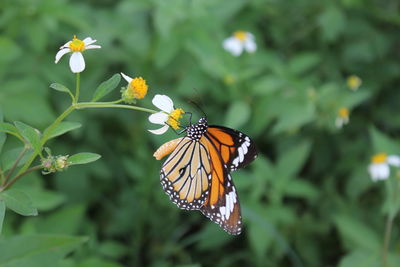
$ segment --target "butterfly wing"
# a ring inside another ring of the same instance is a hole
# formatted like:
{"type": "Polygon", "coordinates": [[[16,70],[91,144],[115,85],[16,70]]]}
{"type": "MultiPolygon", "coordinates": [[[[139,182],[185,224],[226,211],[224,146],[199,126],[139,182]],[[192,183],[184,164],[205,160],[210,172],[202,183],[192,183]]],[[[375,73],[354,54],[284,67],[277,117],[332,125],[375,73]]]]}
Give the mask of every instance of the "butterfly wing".
{"type": "MultiPolygon", "coordinates": [[[[209,184],[211,177],[211,167],[207,149],[203,144],[186,137],[183,138],[179,138],[166,143],[156,151],[168,151],[172,153],[165,162],[162,167],[160,175],[162,187],[169,196],[172,202],[176,204],[179,208],[189,210],[199,210],[204,204],[209,191],[209,184]],[[179,139],[179,142],[175,141],[179,139]]],[[[166,154],[161,152],[157,154],[166,154]]]]}
{"type": "Polygon", "coordinates": [[[206,134],[207,136],[220,152],[223,162],[226,164],[229,171],[233,171],[240,168],[244,167],[254,160],[257,156],[257,151],[255,147],[254,142],[246,135],[239,131],[225,127],[221,126],[209,126],[206,134]]]}
{"type": "Polygon", "coordinates": [[[237,235],[241,233],[241,214],[239,201],[236,190],[226,165],[224,162],[220,152],[208,137],[204,136],[200,140],[208,149],[212,169],[211,174],[211,180],[209,193],[203,207],[200,209],[202,213],[212,221],[219,225],[230,234],[237,235]]]}

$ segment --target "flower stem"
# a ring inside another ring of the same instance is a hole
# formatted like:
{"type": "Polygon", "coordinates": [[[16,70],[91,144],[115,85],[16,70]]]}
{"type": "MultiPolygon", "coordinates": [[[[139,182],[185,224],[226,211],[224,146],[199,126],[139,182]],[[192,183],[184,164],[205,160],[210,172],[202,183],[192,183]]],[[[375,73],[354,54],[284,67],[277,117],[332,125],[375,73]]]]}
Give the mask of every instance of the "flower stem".
{"type": "Polygon", "coordinates": [[[42,168],[42,166],[40,165],[36,165],[38,166],[35,166],[26,170],[20,174],[14,177],[11,181],[0,188],[0,192],[4,191],[11,186],[18,180],[22,177],[34,171],[42,168]]]}
{"type": "Polygon", "coordinates": [[[78,102],[79,101],[80,87],[80,73],[77,73],[76,76],[76,92],[74,102],[74,104],[78,102]]]}
{"type": "Polygon", "coordinates": [[[136,110],[151,113],[157,113],[157,111],[150,109],[140,107],[136,106],[127,105],[117,104],[113,104],[113,102],[80,102],[82,103],[78,103],[75,105],[76,109],[95,108],[119,108],[136,110]]]}
{"type": "Polygon", "coordinates": [[[386,267],[387,265],[387,256],[390,242],[392,229],[394,217],[390,215],[387,217],[386,224],[384,239],[384,242],[382,254],[382,267],[386,267]]]}

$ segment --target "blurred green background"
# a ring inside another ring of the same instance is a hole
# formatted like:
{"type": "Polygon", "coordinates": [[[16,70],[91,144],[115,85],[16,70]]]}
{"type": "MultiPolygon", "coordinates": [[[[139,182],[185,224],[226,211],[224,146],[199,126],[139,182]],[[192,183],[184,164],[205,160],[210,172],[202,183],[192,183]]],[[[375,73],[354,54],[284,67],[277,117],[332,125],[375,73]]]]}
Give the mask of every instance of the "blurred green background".
{"type": "MultiPolygon", "coordinates": [[[[50,83],[59,82],[73,89],[75,78],[68,66],[68,55],[55,66],[54,57],[59,47],[76,35],[81,39],[91,36],[103,49],[85,52],[86,69],[82,74],[82,99],[89,100],[98,85],[118,72],[145,78],[150,88],[148,96],[137,105],[152,108],[151,99],[154,94],[167,94],[173,98],[176,105],[196,113],[195,121],[201,114],[189,101],[197,102],[207,114],[210,123],[236,128],[251,136],[259,149],[259,158],[248,167],[233,174],[242,205],[244,232],[239,236],[230,236],[198,212],[180,211],[162,190],[159,181],[160,162],[151,156],[157,147],[176,136],[172,131],[164,136],[153,136],[146,130],[157,128],[148,122],[146,113],[113,109],[75,111],[67,120],[81,122],[83,127],[48,143],[54,154],[72,154],[83,151],[99,153],[103,158],[92,164],[72,167],[64,172],[43,177],[38,171],[14,185],[29,194],[39,211],[38,217],[24,217],[7,211],[0,242],[0,261],[7,262],[7,256],[24,255],[22,244],[39,248],[22,266],[105,266],[109,267],[128,266],[379,266],[387,209],[385,183],[372,183],[367,172],[370,156],[377,152],[400,153],[398,138],[400,131],[399,100],[400,48],[400,3],[396,0],[288,0],[101,0],[81,1],[53,0],[0,0],[0,105],[6,121],[23,121],[43,130],[69,105],[68,97],[49,88],[50,83]],[[258,51],[235,57],[222,49],[222,41],[237,30],[244,30],[255,34],[258,51]],[[350,123],[341,129],[335,127],[337,112],[342,106],[350,109],[350,123]],[[345,80],[351,75],[357,75],[363,80],[359,90],[349,90],[345,80]]],[[[400,266],[400,228],[397,221],[393,229],[389,258],[391,266],[400,266]]],[[[19,145],[13,138],[8,138],[2,156],[19,145]]],[[[115,90],[108,100],[119,99],[119,90],[115,90]]],[[[3,266],[17,266],[22,263],[9,262],[3,266]]]]}

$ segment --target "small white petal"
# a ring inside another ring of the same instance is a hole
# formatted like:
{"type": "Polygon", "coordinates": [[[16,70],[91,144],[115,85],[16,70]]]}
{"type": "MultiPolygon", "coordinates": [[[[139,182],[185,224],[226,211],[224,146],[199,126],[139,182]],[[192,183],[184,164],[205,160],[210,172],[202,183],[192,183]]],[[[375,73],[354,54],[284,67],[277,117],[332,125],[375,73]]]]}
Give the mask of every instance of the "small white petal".
{"type": "Polygon", "coordinates": [[[81,52],[73,52],[69,61],[71,70],[74,73],[78,73],[82,72],[85,68],[85,62],[83,56],[81,52]]]}
{"type": "Polygon", "coordinates": [[[58,61],[62,58],[61,57],[70,52],[72,51],[68,48],[64,48],[60,50],[59,50],[56,55],[55,58],[55,62],[57,65],[58,61]]]}
{"type": "Polygon", "coordinates": [[[168,130],[169,126],[167,125],[164,126],[159,129],[153,130],[147,130],[150,132],[154,134],[159,135],[163,134],[168,130]]]}
{"type": "Polygon", "coordinates": [[[86,46],[90,45],[96,42],[98,40],[94,40],[90,37],[88,37],[83,40],[83,41],[85,45],[86,46]]]}
{"type": "Polygon", "coordinates": [[[391,155],[387,157],[387,160],[388,164],[389,164],[396,167],[400,167],[400,157],[396,155],[391,155]]]}
{"type": "Polygon", "coordinates": [[[169,97],[165,95],[162,95],[156,94],[152,100],[153,105],[154,105],[161,110],[167,113],[171,113],[174,109],[173,102],[169,97]]]}
{"type": "Polygon", "coordinates": [[[157,112],[159,113],[151,114],[148,118],[150,122],[156,124],[165,125],[165,123],[168,119],[168,114],[167,114],[163,112],[157,112]]]}
{"type": "Polygon", "coordinates": [[[257,47],[257,46],[254,40],[252,39],[247,39],[244,43],[244,48],[247,52],[252,53],[256,51],[257,47]]]}
{"type": "Polygon", "coordinates": [[[121,72],[122,77],[129,83],[132,81],[132,78],[128,76],[121,72]]]}
{"type": "Polygon", "coordinates": [[[72,41],[68,41],[67,43],[60,47],[60,49],[67,48],[69,48],[69,46],[72,41]]]}
{"type": "Polygon", "coordinates": [[[235,56],[239,56],[242,53],[243,49],[243,45],[240,41],[233,37],[228,37],[230,38],[225,39],[223,43],[223,48],[230,53],[235,56]]]}
{"type": "Polygon", "coordinates": [[[335,124],[338,129],[341,129],[342,128],[344,123],[342,119],[343,118],[338,117],[337,119],[336,117],[335,124]]]}
{"type": "Polygon", "coordinates": [[[384,180],[388,178],[390,174],[390,169],[388,165],[384,163],[379,163],[377,164],[375,163],[369,165],[368,170],[370,174],[373,181],[375,181],[384,180]]]}
{"type": "Polygon", "coordinates": [[[86,51],[87,50],[92,49],[97,49],[102,47],[99,45],[87,45],[89,46],[85,46],[86,51]]]}

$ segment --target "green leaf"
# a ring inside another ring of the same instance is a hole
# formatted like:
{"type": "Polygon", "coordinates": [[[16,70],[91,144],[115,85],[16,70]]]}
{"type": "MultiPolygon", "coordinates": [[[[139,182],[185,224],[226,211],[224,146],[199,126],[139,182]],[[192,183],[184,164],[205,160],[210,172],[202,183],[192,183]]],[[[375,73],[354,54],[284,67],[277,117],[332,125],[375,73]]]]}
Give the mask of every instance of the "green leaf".
{"type": "Polygon", "coordinates": [[[292,73],[298,75],[300,75],[311,69],[316,67],[320,62],[321,58],[319,54],[310,52],[311,53],[301,53],[297,55],[290,61],[289,68],[292,73]]]}
{"type": "Polygon", "coordinates": [[[18,132],[17,128],[13,125],[9,123],[0,122],[0,132],[4,132],[11,133],[17,135],[19,135],[18,132]]]}
{"type": "Polygon", "coordinates": [[[72,94],[71,92],[68,88],[61,84],[57,83],[52,83],[50,86],[50,88],[54,89],[58,91],[67,93],[72,94]]]}
{"type": "Polygon", "coordinates": [[[0,200],[0,234],[1,236],[2,228],[3,224],[5,215],[6,208],[6,204],[5,204],[4,200],[0,200]]]}
{"type": "MultiPolygon", "coordinates": [[[[50,139],[61,135],[68,132],[76,129],[81,127],[82,126],[81,123],[75,122],[62,122],[54,128],[50,134],[48,138],[50,139]]],[[[47,134],[48,130],[47,128],[44,133],[45,134],[47,134]]]]}
{"type": "Polygon", "coordinates": [[[334,220],[337,228],[341,234],[343,240],[348,242],[349,246],[353,247],[362,248],[371,251],[379,251],[380,247],[380,237],[372,228],[367,225],[368,221],[359,220],[353,215],[336,215],[334,220]]]}
{"type": "Polygon", "coordinates": [[[38,152],[41,150],[41,144],[40,139],[41,135],[39,131],[36,129],[28,125],[21,122],[14,122],[14,124],[18,130],[18,131],[22,136],[26,140],[30,143],[33,149],[38,152]]]}
{"type": "Polygon", "coordinates": [[[115,74],[109,79],[100,84],[99,86],[94,93],[92,100],[92,101],[96,101],[100,99],[111,92],[111,91],[115,89],[120,82],[121,78],[120,74],[116,73],[118,74],[115,74]]]}
{"type": "Polygon", "coordinates": [[[67,159],[71,166],[72,165],[85,164],[93,162],[101,158],[101,155],[94,153],[86,152],[82,152],[84,153],[79,153],[71,156],[67,159]]]}
{"type": "Polygon", "coordinates": [[[370,131],[370,135],[371,137],[374,150],[374,153],[380,153],[384,152],[390,154],[392,153],[397,154],[400,149],[400,145],[398,143],[391,139],[383,133],[378,130],[377,128],[371,126],[370,131]]]}
{"type": "MultiPolygon", "coordinates": [[[[6,140],[7,136],[5,133],[0,130],[0,153],[1,153],[3,146],[6,140]]],[[[1,109],[0,110],[0,123],[3,123],[3,113],[1,109]]]]}
{"type": "Polygon", "coordinates": [[[239,101],[232,103],[227,112],[226,119],[226,121],[225,119],[226,124],[233,128],[238,128],[248,121],[250,116],[251,111],[249,105],[246,103],[239,101]]]}
{"type": "Polygon", "coordinates": [[[342,258],[340,262],[339,267],[372,267],[379,266],[380,260],[379,254],[379,250],[378,249],[376,253],[371,253],[370,251],[360,250],[362,249],[357,249],[348,254],[344,257],[342,258]]]}
{"type": "Polygon", "coordinates": [[[17,236],[0,242],[0,266],[7,267],[33,267],[54,266],[58,266],[57,264],[60,260],[80,246],[82,243],[87,241],[87,237],[76,237],[61,235],[39,235],[29,235],[17,236]]]}
{"type": "Polygon", "coordinates": [[[36,208],[31,204],[33,204],[31,198],[25,193],[24,192],[17,189],[12,189],[5,191],[0,194],[0,198],[4,200],[7,207],[8,208],[21,215],[26,216],[37,216],[38,212],[36,208]]]}

